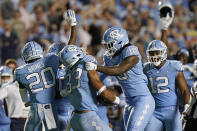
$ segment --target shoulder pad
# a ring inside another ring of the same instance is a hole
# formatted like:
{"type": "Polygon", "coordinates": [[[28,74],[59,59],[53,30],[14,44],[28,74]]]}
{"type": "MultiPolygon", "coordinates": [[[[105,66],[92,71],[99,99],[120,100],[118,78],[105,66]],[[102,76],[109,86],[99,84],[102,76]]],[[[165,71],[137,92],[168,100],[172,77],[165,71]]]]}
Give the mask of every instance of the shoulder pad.
{"type": "Polygon", "coordinates": [[[90,62],[97,63],[97,60],[95,59],[96,58],[90,55],[85,55],[87,56],[84,56],[83,60],[86,62],[90,62]]]}
{"type": "Polygon", "coordinates": [[[177,70],[179,71],[183,71],[184,69],[182,63],[179,61],[174,60],[170,60],[171,65],[177,70]]]}

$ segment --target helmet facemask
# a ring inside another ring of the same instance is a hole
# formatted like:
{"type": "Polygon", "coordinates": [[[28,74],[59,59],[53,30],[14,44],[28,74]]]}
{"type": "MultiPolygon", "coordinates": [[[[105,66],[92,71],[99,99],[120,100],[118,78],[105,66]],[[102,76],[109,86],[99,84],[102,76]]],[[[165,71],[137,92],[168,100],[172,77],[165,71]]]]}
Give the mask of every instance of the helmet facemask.
{"type": "Polygon", "coordinates": [[[106,43],[105,42],[106,50],[105,55],[108,56],[113,56],[116,52],[117,50],[114,45],[115,45],[116,41],[117,40],[113,40],[113,41],[106,43]]]}
{"type": "Polygon", "coordinates": [[[147,57],[149,62],[156,66],[159,66],[163,60],[164,61],[166,59],[165,52],[165,50],[148,50],[147,53],[147,57]]]}

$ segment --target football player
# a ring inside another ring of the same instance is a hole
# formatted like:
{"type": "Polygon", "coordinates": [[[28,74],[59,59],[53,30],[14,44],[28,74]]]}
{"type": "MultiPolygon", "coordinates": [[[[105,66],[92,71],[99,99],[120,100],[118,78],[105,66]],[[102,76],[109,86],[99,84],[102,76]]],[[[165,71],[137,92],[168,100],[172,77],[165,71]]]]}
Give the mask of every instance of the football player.
{"type": "Polygon", "coordinates": [[[160,12],[160,19],[162,26],[162,41],[158,40],[154,40],[150,42],[146,51],[148,60],[149,63],[145,64],[144,71],[149,81],[148,86],[155,100],[155,110],[152,118],[150,122],[147,127],[147,131],[162,131],[165,126],[167,131],[182,131],[182,127],[181,116],[179,111],[178,100],[176,89],[176,84],[178,84],[178,88],[180,89],[182,96],[184,100],[184,106],[183,115],[187,112],[189,106],[190,96],[185,78],[183,72],[183,68],[181,62],[177,61],[167,60],[167,43],[168,45],[167,36],[167,28],[171,23],[173,19],[173,14],[174,14],[172,5],[167,1],[162,1],[159,8],[160,12]]]}
{"type": "MultiPolygon", "coordinates": [[[[69,97],[67,96],[65,97],[61,97],[56,100],[55,101],[55,105],[57,109],[57,113],[59,124],[59,130],[61,131],[66,130],[66,126],[67,127],[73,110],[73,106],[70,103],[69,97]]],[[[66,87],[66,82],[64,78],[65,74],[66,74],[65,70],[65,66],[64,65],[60,63],[57,73],[56,79],[57,78],[58,80],[56,85],[58,89],[57,89],[58,91],[56,92],[59,92],[64,88],[66,87]]],[[[76,17],[75,18],[75,13],[74,11],[69,9],[70,10],[65,11],[64,15],[64,19],[70,24],[70,26],[75,28],[77,24],[76,17]]],[[[60,44],[54,43],[49,48],[47,52],[47,54],[54,54],[58,55],[59,52],[64,48],[65,44],[66,43],[58,43],[60,44]]],[[[74,44],[76,41],[76,30],[72,30],[70,41],[69,40],[68,44],[74,44]]],[[[70,130],[72,130],[71,128],[70,130]]]]}
{"type": "Polygon", "coordinates": [[[58,56],[52,54],[47,56],[43,57],[43,50],[41,46],[37,43],[33,41],[26,43],[22,51],[22,55],[24,60],[26,64],[16,69],[15,72],[16,80],[18,81],[22,98],[24,102],[25,101],[25,97],[26,91],[28,91],[30,96],[30,104],[31,108],[30,110],[30,114],[26,122],[26,124],[24,130],[27,131],[34,131],[41,130],[39,128],[43,122],[48,126],[44,127],[49,130],[52,129],[57,129],[56,116],[55,112],[54,103],[53,103],[56,93],[56,81],[55,74],[57,74],[57,70],[59,65],[59,60],[58,56]]]}
{"type": "MultiPolygon", "coordinates": [[[[52,53],[47,55],[48,56],[43,57],[43,50],[41,46],[37,43],[33,41],[26,43],[22,51],[22,56],[26,64],[26,65],[20,67],[15,70],[15,77],[19,84],[21,93],[22,94],[22,98],[24,98],[27,89],[30,95],[30,103],[31,109],[30,114],[25,126],[25,131],[34,131],[41,130],[40,126],[43,122],[44,124],[46,129],[51,130],[58,130],[58,126],[56,110],[54,103],[54,99],[56,94],[56,76],[59,65],[59,59],[57,55],[52,53]]],[[[72,22],[71,31],[71,35],[68,44],[74,44],[76,40],[76,26],[76,21],[72,21],[72,22]]],[[[70,16],[72,16],[72,12],[66,12],[70,16]]]]}
{"type": "Polygon", "coordinates": [[[99,118],[100,117],[96,114],[97,108],[97,102],[96,98],[97,96],[96,91],[101,99],[106,103],[113,104],[119,104],[120,100],[120,99],[110,92],[102,82],[100,81],[98,73],[95,71],[87,71],[85,68],[85,63],[87,62],[91,62],[96,63],[96,62],[95,58],[91,56],[86,54],[82,49],[74,45],[68,45],[60,52],[59,57],[60,55],[60,60],[64,65],[66,68],[66,74],[65,78],[67,86],[59,93],[63,96],[65,96],[69,95],[70,101],[71,103],[74,107],[74,113],[70,121],[72,129],[78,131],[78,130],[83,131],[97,131],[95,130],[111,131],[111,130],[107,124],[99,118]]]}
{"type": "MultiPolygon", "coordinates": [[[[197,81],[195,81],[193,86],[192,87],[190,91],[193,97],[192,98],[191,105],[189,110],[183,120],[183,130],[186,131],[195,131],[197,128],[196,121],[197,123],[197,81]]],[[[193,66],[193,71],[196,78],[197,78],[197,60],[195,60],[193,66]]]]}
{"type": "Polygon", "coordinates": [[[150,89],[155,100],[155,106],[156,106],[154,114],[156,120],[153,121],[155,122],[151,122],[153,127],[148,129],[152,131],[162,131],[163,125],[165,125],[166,129],[170,131],[181,131],[182,129],[181,121],[180,117],[181,117],[178,106],[178,102],[175,84],[176,83],[178,84],[185,103],[184,110],[183,112],[186,112],[188,107],[189,107],[189,102],[190,96],[185,78],[184,77],[182,64],[178,61],[174,61],[166,60],[167,56],[167,48],[165,44],[161,41],[159,40],[155,40],[151,42],[150,42],[148,47],[147,49],[147,53],[148,61],[151,63],[146,64],[144,68],[144,71],[147,76],[149,80],[149,84],[148,85],[150,89]]]}
{"type": "Polygon", "coordinates": [[[189,51],[185,48],[181,48],[181,50],[180,48],[176,54],[177,60],[181,61],[181,62],[183,65],[184,71],[183,71],[185,79],[186,79],[189,90],[190,90],[193,85],[195,81],[195,76],[193,74],[192,64],[193,65],[192,63],[188,63],[189,57],[189,51]]]}
{"type": "Polygon", "coordinates": [[[125,107],[124,116],[125,131],[137,131],[144,130],[151,117],[155,107],[155,103],[153,98],[147,86],[147,78],[143,72],[142,62],[141,59],[142,59],[137,47],[134,45],[129,43],[128,36],[126,30],[120,27],[111,27],[105,32],[104,36],[104,40],[106,47],[106,52],[104,58],[105,66],[101,66],[91,62],[86,62],[86,70],[95,70],[104,73],[108,75],[116,76],[121,86],[126,97],[127,106],[125,107]]]}

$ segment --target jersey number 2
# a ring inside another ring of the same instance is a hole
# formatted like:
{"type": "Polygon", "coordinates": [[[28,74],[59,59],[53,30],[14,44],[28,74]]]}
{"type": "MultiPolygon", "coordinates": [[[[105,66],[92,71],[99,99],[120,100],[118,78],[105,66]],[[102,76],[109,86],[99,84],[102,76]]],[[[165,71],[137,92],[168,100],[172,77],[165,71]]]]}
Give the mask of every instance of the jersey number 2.
{"type": "Polygon", "coordinates": [[[55,84],[55,77],[52,67],[48,67],[42,70],[41,71],[41,79],[38,73],[33,73],[27,76],[26,79],[28,80],[34,77],[36,78],[36,81],[33,82],[29,84],[29,86],[32,92],[33,93],[43,90],[43,88],[39,88],[33,89],[33,86],[35,86],[39,84],[40,84],[41,80],[43,80],[44,86],[44,88],[49,88],[54,86],[55,84]],[[47,83],[45,75],[46,72],[50,72],[51,75],[53,80],[52,79],[52,83],[50,84],[47,83]]]}

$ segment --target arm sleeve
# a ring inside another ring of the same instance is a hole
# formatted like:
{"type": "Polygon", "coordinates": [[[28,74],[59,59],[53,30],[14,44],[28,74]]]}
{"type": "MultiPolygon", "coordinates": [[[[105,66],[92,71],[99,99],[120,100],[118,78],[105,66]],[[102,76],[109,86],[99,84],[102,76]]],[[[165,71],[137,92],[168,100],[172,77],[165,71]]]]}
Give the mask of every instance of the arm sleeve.
{"type": "Polygon", "coordinates": [[[95,64],[97,64],[97,60],[92,56],[91,55],[87,55],[85,59],[85,62],[91,62],[95,64]]]}
{"type": "Polygon", "coordinates": [[[135,46],[130,46],[126,47],[123,51],[123,59],[127,58],[129,56],[138,56],[139,58],[139,54],[140,55],[137,47],[135,46]]]}
{"type": "Polygon", "coordinates": [[[53,54],[58,55],[58,54],[61,50],[62,49],[63,49],[65,45],[62,43],[58,44],[54,43],[55,44],[52,44],[49,48],[47,52],[47,54],[53,54]]]}
{"type": "Polygon", "coordinates": [[[183,72],[184,69],[182,63],[178,61],[174,63],[174,65],[175,69],[179,72],[183,72]]]}

